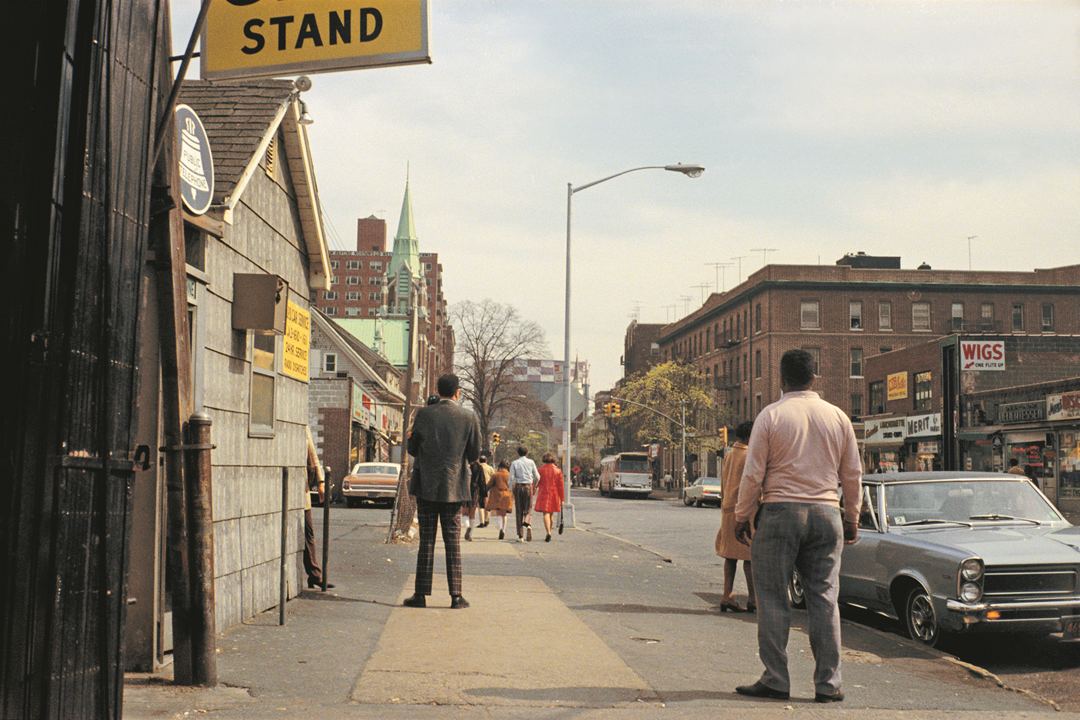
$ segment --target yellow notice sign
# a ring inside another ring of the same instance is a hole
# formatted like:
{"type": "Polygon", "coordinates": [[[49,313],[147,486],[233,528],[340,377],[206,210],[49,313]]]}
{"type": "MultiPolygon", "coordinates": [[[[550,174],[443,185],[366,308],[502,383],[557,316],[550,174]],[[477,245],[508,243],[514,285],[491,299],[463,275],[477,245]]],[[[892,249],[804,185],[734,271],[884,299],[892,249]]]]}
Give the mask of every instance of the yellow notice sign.
{"type": "Polygon", "coordinates": [[[304,382],[309,381],[310,317],[310,312],[302,308],[289,300],[287,306],[286,327],[283,342],[283,353],[282,372],[304,382]]]}
{"type": "Polygon", "coordinates": [[[887,375],[887,400],[891,401],[893,400],[904,399],[908,397],[908,374],[904,372],[887,375]]]}
{"type": "Polygon", "coordinates": [[[202,79],[235,79],[294,75],[431,62],[428,47],[428,0],[366,0],[362,4],[343,0],[218,0],[211,4],[202,36],[201,75],[202,79]]]}

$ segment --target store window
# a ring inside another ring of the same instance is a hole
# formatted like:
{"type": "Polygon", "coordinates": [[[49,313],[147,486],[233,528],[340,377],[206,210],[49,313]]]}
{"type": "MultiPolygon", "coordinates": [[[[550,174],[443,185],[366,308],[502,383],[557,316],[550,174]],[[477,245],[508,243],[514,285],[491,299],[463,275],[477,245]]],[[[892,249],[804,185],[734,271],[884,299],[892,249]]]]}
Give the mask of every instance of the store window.
{"type": "Polygon", "coordinates": [[[800,327],[804,330],[815,330],[820,329],[819,301],[802,301],[800,308],[800,327]]]}
{"type": "Polygon", "coordinates": [[[1070,430],[1059,433],[1058,437],[1059,447],[1058,460],[1058,475],[1059,481],[1058,498],[1080,498],[1080,431],[1070,430]]]}
{"type": "Polygon", "coordinates": [[[879,330],[892,330],[892,304],[888,301],[881,301],[878,305],[878,322],[879,330]]]}
{"type": "Polygon", "coordinates": [[[914,377],[914,389],[915,393],[914,402],[914,410],[926,412],[932,410],[932,374],[929,370],[921,373],[916,373],[914,377]]]}
{"type": "Polygon", "coordinates": [[[913,331],[930,331],[931,327],[930,318],[930,303],[926,302],[916,302],[912,304],[912,327],[913,331]]]}
{"type": "Polygon", "coordinates": [[[273,437],[275,420],[276,358],[277,337],[272,334],[252,334],[252,345],[251,380],[249,414],[249,437],[273,437]]]}

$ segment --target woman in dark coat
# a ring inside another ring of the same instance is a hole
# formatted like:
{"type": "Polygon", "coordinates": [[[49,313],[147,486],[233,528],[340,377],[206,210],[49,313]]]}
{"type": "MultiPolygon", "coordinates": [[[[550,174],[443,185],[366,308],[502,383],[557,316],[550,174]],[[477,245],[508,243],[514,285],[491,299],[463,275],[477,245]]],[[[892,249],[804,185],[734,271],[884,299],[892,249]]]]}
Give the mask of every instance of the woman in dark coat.
{"type": "Polygon", "coordinates": [[[504,459],[499,463],[498,468],[487,484],[488,495],[485,505],[487,510],[493,514],[495,524],[499,529],[499,540],[505,539],[506,515],[513,510],[513,496],[509,488],[509,461],[504,459]]]}

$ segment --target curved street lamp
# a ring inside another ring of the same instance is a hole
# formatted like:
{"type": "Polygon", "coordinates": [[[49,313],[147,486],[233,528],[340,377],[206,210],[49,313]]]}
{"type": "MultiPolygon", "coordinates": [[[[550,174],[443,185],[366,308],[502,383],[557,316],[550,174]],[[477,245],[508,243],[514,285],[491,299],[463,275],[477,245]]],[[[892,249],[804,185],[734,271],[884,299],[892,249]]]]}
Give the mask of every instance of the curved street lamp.
{"type": "Polygon", "coordinates": [[[571,479],[570,469],[572,452],[571,433],[572,424],[571,409],[571,377],[570,354],[571,312],[571,212],[573,195],[577,192],[629,173],[649,169],[659,169],[681,173],[691,178],[701,177],[705,169],[702,165],[677,163],[672,165],[635,167],[576,187],[568,182],[567,209],[565,295],[564,342],[564,410],[563,444],[564,452],[563,461],[564,495],[563,520],[566,527],[576,527],[574,509],[570,499],[571,479]]]}

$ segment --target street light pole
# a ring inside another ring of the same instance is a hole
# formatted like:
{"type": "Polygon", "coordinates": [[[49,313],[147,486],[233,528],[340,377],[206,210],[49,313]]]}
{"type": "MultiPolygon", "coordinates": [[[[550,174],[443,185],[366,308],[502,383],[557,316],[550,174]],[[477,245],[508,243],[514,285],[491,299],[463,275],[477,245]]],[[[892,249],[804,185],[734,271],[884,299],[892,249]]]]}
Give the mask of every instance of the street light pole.
{"type": "Polygon", "coordinates": [[[601,179],[581,185],[575,188],[572,183],[568,183],[567,194],[567,219],[566,242],[565,283],[564,350],[564,375],[563,462],[564,494],[563,518],[565,527],[576,528],[574,507],[571,501],[571,474],[572,438],[570,350],[571,322],[571,235],[572,201],[574,193],[629,173],[649,169],[660,169],[681,173],[692,178],[700,177],[705,168],[700,165],[685,165],[681,164],[661,166],[645,166],[629,169],[601,179]]]}

